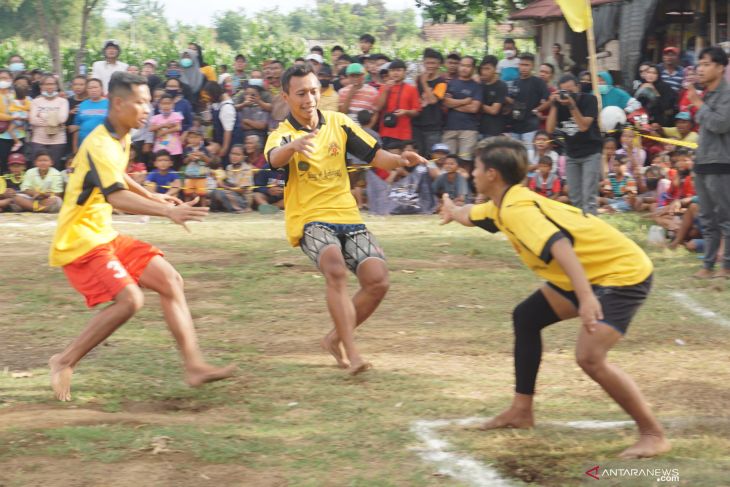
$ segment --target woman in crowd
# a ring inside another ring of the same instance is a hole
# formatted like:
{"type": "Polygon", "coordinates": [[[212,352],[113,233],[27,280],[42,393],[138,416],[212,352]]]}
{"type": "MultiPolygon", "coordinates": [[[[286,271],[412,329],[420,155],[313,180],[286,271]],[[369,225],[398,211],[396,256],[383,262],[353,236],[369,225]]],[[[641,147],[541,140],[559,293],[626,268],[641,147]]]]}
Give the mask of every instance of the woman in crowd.
{"type": "Polygon", "coordinates": [[[645,82],[638,88],[634,94],[634,98],[640,102],[648,114],[650,123],[657,123],[663,126],[668,126],[673,123],[674,110],[677,103],[677,94],[667,83],[662,80],[658,68],[654,65],[649,65],[643,75],[645,82]]]}
{"type": "Polygon", "coordinates": [[[78,108],[78,112],[74,118],[73,125],[78,128],[73,134],[74,139],[73,148],[73,154],[77,152],[83,141],[91,132],[95,128],[103,123],[108,113],[108,100],[103,97],[103,85],[101,80],[92,77],[87,83],[87,92],[88,98],[79,104],[78,108]]]}
{"type": "MultiPolygon", "coordinates": [[[[194,119],[193,108],[191,104],[184,96],[182,82],[177,78],[170,78],[165,81],[165,93],[173,97],[174,103],[174,111],[179,113],[183,116],[182,129],[184,133],[191,128],[194,119]]],[[[155,113],[159,115],[159,107],[155,113]]]]}
{"type": "Polygon", "coordinates": [[[20,119],[11,114],[12,107],[15,97],[12,87],[13,86],[11,74],[7,69],[0,69],[0,171],[5,175],[8,171],[7,159],[15,143],[9,129],[13,121],[20,119]]]}
{"type": "Polygon", "coordinates": [[[64,170],[63,157],[67,148],[66,125],[69,114],[69,104],[68,100],[59,96],[61,89],[58,79],[51,75],[45,75],[41,81],[41,96],[32,100],[29,120],[32,128],[31,148],[34,155],[41,151],[45,151],[50,155],[54,167],[60,171],[64,170]]]}
{"type": "Polygon", "coordinates": [[[181,53],[181,58],[179,62],[181,69],[181,81],[190,88],[191,95],[187,99],[196,107],[200,92],[206,81],[206,79],[202,72],[199,63],[198,53],[192,49],[187,49],[181,53]]]}
{"type": "Polygon", "coordinates": [[[217,82],[208,82],[205,86],[205,90],[211,101],[210,109],[213,125],[213,141],[220,144],[221,148],[219,154],[222,160],[227,161],[226,157],[231,146],[243,142],[243,133],[240,122],[240,118],[231,98],[217,82]]]}

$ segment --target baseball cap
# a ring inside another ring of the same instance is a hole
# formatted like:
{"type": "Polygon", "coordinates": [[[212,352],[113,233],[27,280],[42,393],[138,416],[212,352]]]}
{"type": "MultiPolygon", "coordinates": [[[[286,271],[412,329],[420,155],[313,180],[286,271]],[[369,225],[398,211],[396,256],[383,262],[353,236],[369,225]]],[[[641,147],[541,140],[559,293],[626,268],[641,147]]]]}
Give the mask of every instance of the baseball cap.
{"type": "Polygon", "coordinates": [[[432,154],[434,152],[444,152],[449,153],[450,151],[449,147],[447,144],[441,143],[437,143],[432,146],[431,150],[432,154]]]}
{"type": "Polygon", "coordinates": [[[304,58],[306,59],[304,60],[317,62],[319,64],[323,64],[324,60],[323,60],[322,56],[316,53],[311,53],[304,58]]]}
{"type": "Polygon", "coordinates": [[[26,160],[23,154],[21,153],[13,153],[8,156],[8,165],[19,164],[25,165],[26,164],[26,160]]]}
{"type": "Polygon", "coordinates": [[[103,45],[103,49],[105,49],[110,46],[113,46],[117,48],[118,49],[120,49],[120,45],[118,41],[115,39],[108,39],[110,40],[106,40],[103,45]]]}
{"type": "Polygon", "coordinates": [[[665,53],[674,52],[672,53],[679,54],[679,50],[677,47],[669,46],[667,47],[665,47],[662,52],[665,53]]]}
{"type": "Polygon", "coordinates": [[[692,117],[691,113],[687,112],[680,112],[676,114],[675,119],[680,120],[692,121],[692,117]]]}
{"type": "Polygon", "coordinates": [[[353,63],[349,65],[348,65],[346,69],[346,75],[348,75],[357,74],[357,75],[366,73],[364,68],[361,64],[357,63],[353,63]]]}
{"type": "Polygon", "coordinates": [[[148,59],[143,62],[143,65],[149,64],[156,68],[157,68],[158,64],[154,59],[148,59]]]}

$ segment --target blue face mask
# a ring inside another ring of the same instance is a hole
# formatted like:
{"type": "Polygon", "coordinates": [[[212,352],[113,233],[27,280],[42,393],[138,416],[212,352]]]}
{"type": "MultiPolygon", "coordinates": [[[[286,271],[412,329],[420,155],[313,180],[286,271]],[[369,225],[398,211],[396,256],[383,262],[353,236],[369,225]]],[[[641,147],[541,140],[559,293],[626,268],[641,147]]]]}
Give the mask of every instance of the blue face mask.
{"type": "Polygon", "coordinates": [[[9,70],[12,72],[20,72],[25,70],[25,66],[24,63],[20,62],[15,62],[17,63],[11,63],[9,66],[9,70]]]}
{"type": "Polygon", "coordinates": [[[604,95],[608,93],[610,91],[611,87],[612,86],[606,85],[599,85],[599,90],[600,94],[604,95]]]}
{"type": "Polygon", "coordinates": [[[180,65],[184,68],[188,68],[192,66],[193,65],[193,61],[192,60],[188,58],[185,58],[180,61],[180,65]]]}
{"type": "Polygon", "coordinates": [[[181,72],[178,70],[175,69],[171,69],[166,72],[166,77],[169,78],[180,78],[181,76],[181,72]]]}

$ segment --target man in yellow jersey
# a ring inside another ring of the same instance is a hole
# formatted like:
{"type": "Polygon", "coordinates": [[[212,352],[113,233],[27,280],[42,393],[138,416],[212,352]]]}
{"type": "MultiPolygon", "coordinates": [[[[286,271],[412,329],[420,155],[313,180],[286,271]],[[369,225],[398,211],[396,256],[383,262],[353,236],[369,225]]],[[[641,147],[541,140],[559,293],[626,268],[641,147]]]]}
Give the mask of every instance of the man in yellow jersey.
{"type": "Polygon", "coordinates": [[[284,194],[287,237],[293,246],[300,246],[325,276],[328,308],[334,323],[334,329],[324,337],[321,343],[324,349],[334,356],[339,366],[356,375],[372,366],[360,356],[354,342],[354,329],[372,314],[384,297],[389,286],[384,254],[377,242],[364,225],[355,200],[351,193],[346,160],[347,152],[375,167],[389,169],[427,162],[413,151],[397,155],[382,150],[376,141],[345,114],[317,109],[320,97],[320,82],[310,67],[294,66],[282,75],[282,94],[289,106],[290,114],[269,137],[265,149],[265,157],[273,169],[286,168],[288,176],[284,194]],[[347,293],[347,269],[356,274],[361,287],[352,299],[347,293]],[[346,357],[342,356],[340,344],[344,346],[346,357]]]}
{"type": "Polygon", "coordinates": [[[162,256],[162,252],[149,244],[121,235],[112,228],[113,207],[129,213],[166,217],[178,224],[205,218],[209,208],[193,207],[198,199],[184,204],[175,198],[148,192],[126,174],[131,143],[130,130],[144,125],[149,115],[150,95],[146,78],[124,72],[112,74],[109,89],[109,117],[85,139],[70,168],[71,172],[50,253],[50,265],[62,267],[72,286],[84,296],[89,307],[109,301],[114,302],[96,314],[79,336],[62,353],[52,356],[49,362],[52,386],[56,397],[62,401],[70,400],[71,377],[76,364],[94,348],[134,315],[143,306],[144,296],[140,288],[147,288],[159,293],[166,322],[177,342],[184,360],[186,381],[192,386],[229,377],[234,367],[219,368],[206,364],[199,349],[191,316],[185,299],[182,278],[162,256]]]}
{"type": "Polygon", "coordinates": [[[670,446],[660,425],[632,379],[618,367],[607,362],[607,353],[622,337],[636,312],[650,293],[653,267],[651,261],[638,245],[605,222],[576,208],[540,196],[522,185],[528,166],[527,154],[522,144],[506,137],[493,137],[482,142],[476,152],[476,165],[473,173],[476,189],[491,200],[487,203],[458,207],[445,195],[442,213],[443,223],[456,221],[466,226],[478,226],[490,232],[502,231],[514,247],[522,261],[548,283],[517,306],[513,312],[515,347],[516,392],[512,405],[505,411],[483,425],[482,429],[505,428],[529,428],[534,426],[533,397],[542,350],[541,331],[545,326],[579,316],[582,322],[576,346],[576,359],[581,368],[607,392],[637,423],[641,439],[620,454],[624,458],[650,457],[669,451],[670,446]]]}

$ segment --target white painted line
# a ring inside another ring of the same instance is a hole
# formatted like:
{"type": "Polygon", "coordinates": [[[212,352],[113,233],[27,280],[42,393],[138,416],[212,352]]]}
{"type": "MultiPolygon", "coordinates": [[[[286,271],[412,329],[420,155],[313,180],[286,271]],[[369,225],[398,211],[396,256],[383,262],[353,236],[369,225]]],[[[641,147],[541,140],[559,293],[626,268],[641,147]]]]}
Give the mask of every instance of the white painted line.
{"type": "MultiPolygon", "coordinates": [[[[421,442],[421,446],[413,448],[425,462],[433,464],[437,467],[440,474],[447,475],[470,486],[479,487],[502,487],[524,485],[524,483],[502,477],[494,467],[479,461],[468,455],[450,451],[451,447],[450,443],[438,435],[438,431],[451,426],[468,427],[477,425],[489,419],[482,417],[466,417],[468,418],[433,420],[417,420],[412,422],[410,430],[421,442]]],[[[608,421],[586,420],[584,421],[558,422],[543,423],[552,426],[589,430],[615,429],[633,426],[634,421],[608,421]]]]}
{"type": "Polygon", "coordinates": [[[722,316],[702,306],[683,292],[675,291],[670,294],[677,299],[685,308],[697,315],[710,321],[712,321],[722,326],[730,328],[730,321],[722,316]]]}
{"type": "Polygon", "coordinates": [[[517,485],[517,483],[503,478],[493,467],[486,465],[467,455],[454,452],[447,451],[451,446],[448,442],[438,436],[437,430],[453,425],[464,426],[473,425],[485,420],[485,418],[464,418],[449,420],[418,420],[411,423],[411,432],[422,442],[422,446],[416,449],[420,457],[428,463],[436,465],[440,474],[447,475],[474,487],[505,487],[517,485]]]}

